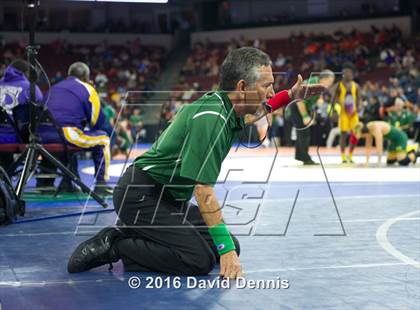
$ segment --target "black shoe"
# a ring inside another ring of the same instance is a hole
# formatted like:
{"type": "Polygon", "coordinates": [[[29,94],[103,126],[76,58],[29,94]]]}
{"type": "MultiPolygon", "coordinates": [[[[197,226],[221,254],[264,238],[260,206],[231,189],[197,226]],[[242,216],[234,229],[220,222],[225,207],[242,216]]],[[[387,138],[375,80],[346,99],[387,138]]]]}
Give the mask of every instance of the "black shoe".
{"type": "Polygon", "coordinates": [[[106,227],[96,234],[96,235],[80,244],[73,253],[69,260],[67,268],[69,273],[74,273],[86,271],[105,264],[110,264],[112,270],[112,263],[117,262],[120,258],[116,249],[113,244],[121,235],[120,231],[113,227],[106,227]]]}
{"type": "Polygon", "coordinates": [[[303,164],[304,165],[319,165],[319,163],[317,163],[312,160],[306,160],[308,161],[304,161],[303,164]]]}
{"type": "Polygon", "coordinates": [[[113,188],[110,186],[106,184],[108,183],[102,182],[97,182],[94,189],[94,192],[99,195],[104,196],[111,196],[113,193],[113,188]]]}

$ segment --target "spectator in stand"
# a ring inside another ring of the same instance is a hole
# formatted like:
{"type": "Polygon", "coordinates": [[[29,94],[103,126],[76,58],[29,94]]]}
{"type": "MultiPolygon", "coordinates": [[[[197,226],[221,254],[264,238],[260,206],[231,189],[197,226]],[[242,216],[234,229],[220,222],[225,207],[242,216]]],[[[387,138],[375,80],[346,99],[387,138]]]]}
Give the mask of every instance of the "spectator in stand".
{"type": "Polygon", "coordinates": [[[283,67],[285,65],[286,61],[286,59],[282,53],[279,53],[277,56],[276,60],[274,62],[275,67],[283,67]]]}
{"type": "Polygon", "coordinates": [[[115,130],[116,132],[116,143],[118,146],[118,148],[114,150],[114,155],[121,153],[127,156],[129,155],[129,151],[133,143],[133,139],[131,134],[131,130],[129,121],[124,117],[124,118],[119,121],[117,125],[115,130]]]}
{"type": "Polygon", "coordinates": [[[129,118],[129,123],[130,121],[132,139],[137,143],[140,137],[141,138],[145,138],[146,134],[146,130],[144,128],[144,117],[140,108],[134,108],[132,115],[129,118]]]}
{"type": "Polygon", "coordinates": [[[368,103],[364,110],[362,117],[362,122],[367,123],[371,121],[377,121],[381,120],[380,111],[381,107],[378,96],[370,96],[372,97],[368,98],[368,103]]]}
{"type": "Polygon", "coordinates": [[[412,68],[414,65],[416,61],[413,55],[413,50],[411,49],[409,49],[403,57],[402,60],[402,67],[405,68],[412,68]]]}

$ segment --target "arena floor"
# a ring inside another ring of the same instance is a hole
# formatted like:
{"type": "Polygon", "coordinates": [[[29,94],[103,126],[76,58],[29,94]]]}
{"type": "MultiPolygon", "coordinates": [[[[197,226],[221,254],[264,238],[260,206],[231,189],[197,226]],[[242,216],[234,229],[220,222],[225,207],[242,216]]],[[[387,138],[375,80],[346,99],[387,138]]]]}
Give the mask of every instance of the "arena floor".
{"type": "MultiPolygon", "coordinates": [[[[232,283],[230,288],[197,288],[191,279],[185,278],[164,280],[162,289],[157,278],[166,279],[165,274],[125,273],[119,261],[111,272],[104,266],[82,274],[68,274],[66,270],[67,261],[75,247],[89,235],[103,227],[115,223],[114,212],[89,213],[103,208],[81,195],[74,199],[61,196],[56,199],[31,198],[26,217],[17,224],[0,229],[0,309],[232,309],[420,309],[420,165],[408,168],[364,167],[362,155],[355,156],[356,165],[341,165],[337,150],[321,150],[320,154],[325,167],[325,175],[321,166],[301,167],[291,157],[292,149],[282,149],[281,153],[273,149],[237,151],[233,150],[224,164],[217,189],[218,196],[224,203],[224,216],[231,230],[238,235],[241,245],[241,261],[250,287],[254,284],[249,280],[271,280],[273,284],[287,279],[289,288],[241,288],[232,283]],[[155,288],[145,288],[150,281],[155,288]],[[138,285],[138,278],[141,282],[139,288],[129,288],[138,285]],[[329,188],[324,175],[330,180],[329,188]]],[[[111,171],[112,180],[116,180],[125,165],[123,161],[114,161],[111,171]]],[[[92,183],[90,162],[83,162],[83,180],[92,183]]],[[[195,278],[217,285],[217,268],[208,276],[195,278]]],[[[311,151],[317,160],[315,149],[311,151]]]]}

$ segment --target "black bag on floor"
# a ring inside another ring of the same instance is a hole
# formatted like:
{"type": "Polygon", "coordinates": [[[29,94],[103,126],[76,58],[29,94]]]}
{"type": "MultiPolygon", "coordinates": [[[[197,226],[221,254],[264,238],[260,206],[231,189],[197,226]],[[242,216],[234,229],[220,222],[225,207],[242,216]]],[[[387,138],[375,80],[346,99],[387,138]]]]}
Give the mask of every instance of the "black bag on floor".
{"type": "Polygon", "coordinates": [[[23,216],[25,212],[25,203],[17,197],[11,181],[8,175],[4,169],[0,166],[0,225],[6,225],[12,223],[17,220],[17,215],[23,216]]]}

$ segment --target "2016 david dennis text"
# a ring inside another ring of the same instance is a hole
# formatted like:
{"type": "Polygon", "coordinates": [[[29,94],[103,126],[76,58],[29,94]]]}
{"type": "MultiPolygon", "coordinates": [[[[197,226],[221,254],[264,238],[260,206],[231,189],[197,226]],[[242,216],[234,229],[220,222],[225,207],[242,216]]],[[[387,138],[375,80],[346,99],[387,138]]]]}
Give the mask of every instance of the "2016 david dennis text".
{"type": "Polygon", "coordinates": [[[265,280],[261,280],[247,279],[242,277],[238,278],[233,281],[231,280],[218,278],[206,280],[207,279],[198,279],[194,277],[187,277],[187,288],[199,288],[203,289],[214,288],[231,288],[231,287],[239,289],[289,289],[289,280],[285,279],[280,279],[280,277],[276,277],[275,279],[265,280]]]}

